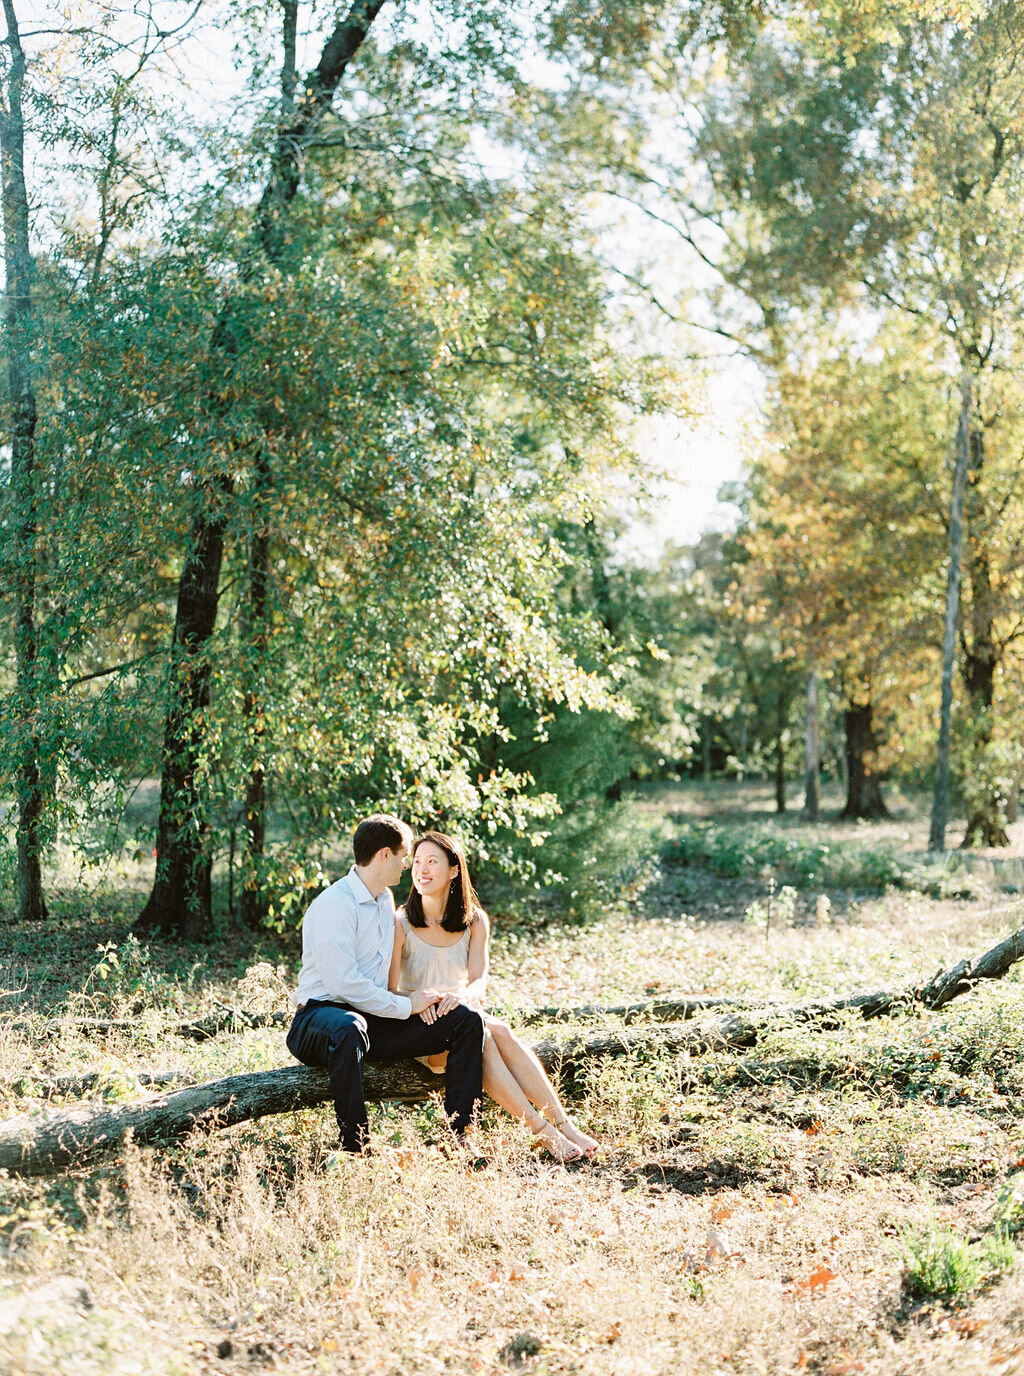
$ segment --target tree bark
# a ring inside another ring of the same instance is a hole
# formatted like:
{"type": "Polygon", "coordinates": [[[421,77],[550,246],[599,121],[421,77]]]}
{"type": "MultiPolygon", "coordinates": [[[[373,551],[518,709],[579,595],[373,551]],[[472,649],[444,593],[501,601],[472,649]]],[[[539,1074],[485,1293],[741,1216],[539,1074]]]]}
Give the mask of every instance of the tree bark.
{"type": "MultiPolygon", "coordinates": [[[[964,679],[970,705],[974,750],[983,758],[993,740],[995,675],[1000,656],[995,633],[995,604],[990,561],[981,519],[980,480],[984,465],[984,437],[975,423],[970,429],[970,464],[965,502],[967,507],[968,565],[970,588],[970,642],[965,646],[964,679]]],[[[961,848],[1009,846],[1009,840],[1000,798],[991,787],[987,792],[975,795],[970,806],[961,848]]]]}
{"type": "MultiPolygon", "coordinates": [[[[243,624],[243,660],[247,679],[243,709],[250,761],[244,791],[243,813],[246,831],[246,860],[239,912],[243,923],[253,929],[263,926],[268,914],[269,900],[264,873],[267,801],[267,783],[264,703],[266,654],[269,642],[269,599],[270,565],[269,500],[273,478],[268,447],[263,446],[254,460],[253,522],[247,570],[247,600],[243,624]]],[[[281,99],[279,119],[278,164],[281,158],[280,134],[294,122],[295,107],[298,0],[283,0],[281,99]]],[[[262,246],[270,261],[279,261],[284,245],[268,227],[262,235],[262,246]]],[[[278,191],[273,212],[279,218],[285,211],[279,165],[272,186],[278,191]]]]}
{"type": "MultiPolygon", "coordinates": [[[[216,621],[231,481],[226,473],[199,491],[178,592],[168,703],[165,724],[154,888],[132,930],[145,933],[156,931],[189,939],[208,935],[211,923],[211,836],[206,782],[211,641],[216,621]]],[[[326,41],[317,68],[306,78],[300,98],[294,104],[294,117],[279,123],[270,177],[255,215],[253,240],[256,259],[280,260],[286,247],[286,215],[300,187],[303,153],[385,0],[357,0],[326,41]]],[[[237,345],[229,301],[211,336],[211,353],[229,355],[237,345]]],[[[294,60],[294,33],[285,1],[285,70],[294,60]]],[[[261,844],[258,824],[249,844],[261,844]]],[[[245,274],[251,277],[256,265],[249,264],[245,274]]],[[[262,800],[257,798],[257,810],[262,818],[262,800]]]]}
{"type": "Polygon", "coordinates": [[[266,832],[267,785],[264,701],[266,656],[269,640],[269,582],[270,542],[267,506],[271,476],[269,458],[264,450],[257,457],[254,495],[254,529],[251,537],[248,567],[248,600],[243,625],[243,656],[247,679],[243,710],[250,761],[245,787],[244,816],[246,831],[246,864],[240,907],[242,921],[252,929],[262,926],[267,915],[269,903],[263,872],[266,832]]]}
{"type": "Polygon", "coordinates": [[[780,697],[777,716],[773,766],[775,800],[776,812],[781,815],[786,812],[785,749],[785,722],[783,718],[783,710],[780,697]]]}
{"type": "Polygon", "coordinates": [[[805,819],[812,822],[819,821],[820,737],[820,717],[818,677],[813,667],[808,674],[806,696],[805,773],[805,795],[803,813],[805,819]]]}
{"type": "Polygon", "coordinates": [[[873,726],[871,702],[850,705],[845,711],[847,770],[847,800],[841,816],[845,819],[877,819],[889,815],[881,792],[880,781],[873,767],[878,745],[873,726]]]}
{"type": "MultiPolygon", "coordinates": [[[[274,261],[279,260],[286,245],[285,234],[287,209],[296,196],[300,184],[304,150],[325,112],[331,105],[338,86],[349,65],[361,47],[386,0],[355,0],[346,16],[337,25],[323,48],[318,66],[306,77],[301,95],[294,105],[294,118],[280,123],[275,146],[272,175],[262,195],[256,218],[256,238],[263,252],[274,261]]],[[[288,21],[286,11],[286,71],[288,21]]]]}
{"type": "Polygon", "coordinates": [[[192,521],[190,548],[180,580],[172,645],[168,714],[165,721],[154,889],[133,927],[134,932],[160,932],[195,939],[207,934],[212,918],[211,889],[212,843],[207,810],[206,718],[210,702],[211,661],[208,651],[216,620],[230,485],[226,479],[219,494],[206,493],[209,509],[198,511],[192,521]]]}
{"type": "MultiPolygon", "coordinates": [[[[86,1107],[18,1117],[0,1124],[0,1168],[22,1176],[51,1174],[70,1164],[81,1165],[132,1140],[138,1143],[162,1142],[183,1136],[196,1128],[229,1126],[268,1115],[313,1106],[331,1098],[326,1072],[296,1065],[276,1070],[234,1076],[157,1097],[144,1103],[104,1108],[86,1107]]],[[[963,959],[925,983],[894,991],[858,992],[824,1001],[793,1006],[770,1006],[748,1012],[736,1011],[707,1024],[671,1023],[654,1028],[601,1029],[558,1040],[535,1042],[533,1049],[551,1075],[568,1076],[594,1058],[652,1049],[676,1053],[745,1048],[766,1031],[795,1021],[835,1026],[841,1014],[855,1012],[868,1019],[915,1005],[938,1010],[982,981],[1000,978],[1024,956],[1024,929],[1020,929],[975,959],[963,959]]],[[[365,1086],[368,1099],[420,1100],[438,1081],[413,1061],[365,1065],[365,1086]]]]}
{"type": "Polygon", "coordinates": [[[237,1031],[283,1025],[288,1015],[281,1011],[267,1012],[236,1007],[222,1006],[202,1016],[152,1028],[138,1018],[124,1019],[106,1019],[82,1017],[57,1017],[43,1020],[27,1019],[14,1019],[4,1024],[5,1030],[24,1032],[32,1036],[58,1035],[70,1028],[79,1033],[91,1033],[101,1037],[114,1033],[134,1034],[136,1038],[174,1036],[199,1042],[211,1039],[224,1031],[237,1031]]]}
{"type": "Polygon", "coordinates": [[[945,835],[948,822],[953,676],[960,595],[963,545],[963,510],[970,454],[969,436],[972,387],[970,374],[965,370],[962,381],[962,393],[949,516],[949,559],[947,573],[946,609],[943,639],[940,714],[940,723],[936,751],[936,766],[929,836],[929,850],[940,852],[945,850],[945,835]]]}
{"type": "Polygon", "coordinates": [[[28,199],[25,175],[25,134],[22,98],[27,67],[13,0],[3,0],[10,60],[7,84],[7,109],[0,111],[0,166],[2,170],[2,208],[6,288],[4,306],[10,427],[14,626],[17,737],[15,779],[17,806],[18,920],[39,921],[47,916],[42,880],[44,797],[39,726],[40,666],[36,620],[36,574],[38,509],[35,440],[37,409],[31,373],[33,311],[28,199]]]}
{"type": "Polygon", "coordinates": [[[17,1096],[48,1100],[54,1097],[80,1099],[103,1086],[117,1081],[120,1087],[129,1082],[142,1088],[164,1088],[173,1085],[196,1084],[196,1076],[184,1071],[153,1072],[139,1072],[126,1068],[121,1071],[91,1071],[78,1076],[60,1076],[44,1078],[25,1077],[11,1082],[10,1089],[17,1096]]]}

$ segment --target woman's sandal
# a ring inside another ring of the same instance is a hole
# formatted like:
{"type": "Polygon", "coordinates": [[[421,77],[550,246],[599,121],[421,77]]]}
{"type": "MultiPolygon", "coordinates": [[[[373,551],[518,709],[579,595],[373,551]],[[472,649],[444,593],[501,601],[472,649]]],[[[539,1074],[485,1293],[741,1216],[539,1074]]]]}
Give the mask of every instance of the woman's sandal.
{"type": "Polygon", "coordinates": [[[568,1164],[580,1160],[584,1154],[580,1146],[562,1135],[555,1126],[546,1121],[544,1127],[533,1132],[532,1145],[535,1150],[544,1150],[561,1164],[568,1164]]]}
{"type": "Polygon", "coordinates": [[[599,1152],[601,1144],[597,1140],[582,1132],[577,1128],[568,1115],[564,1115],[559,1121],[551,1121],[551,1125],[557,1133],[578,1148],[582,1157],[588,1160],[592,1159],[599,1152]]]}

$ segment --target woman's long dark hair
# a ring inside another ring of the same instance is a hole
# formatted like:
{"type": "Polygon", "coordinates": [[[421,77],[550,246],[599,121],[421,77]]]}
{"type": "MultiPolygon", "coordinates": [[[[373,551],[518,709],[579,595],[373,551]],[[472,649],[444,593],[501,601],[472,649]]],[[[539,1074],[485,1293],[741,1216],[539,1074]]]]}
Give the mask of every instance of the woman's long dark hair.
{"type": "MultiPolygon", "coordinates": [[[[429,842],[438,847],[446,856],[450,865],[458,866],[458,871],[452,879],[441,925],[442,929],[451,932],[462,932],[471,925],[480,906],[469,876],[464,850],[459,842],[452,837],[436,831],[430,831],[417,838],[413,846],[413,858],[421,845],[429,842]]],[[[414,885],[404,905],[407,919],[413,927],[422,928],[427,925],[423,912],[422,897],[414,885]]]]}

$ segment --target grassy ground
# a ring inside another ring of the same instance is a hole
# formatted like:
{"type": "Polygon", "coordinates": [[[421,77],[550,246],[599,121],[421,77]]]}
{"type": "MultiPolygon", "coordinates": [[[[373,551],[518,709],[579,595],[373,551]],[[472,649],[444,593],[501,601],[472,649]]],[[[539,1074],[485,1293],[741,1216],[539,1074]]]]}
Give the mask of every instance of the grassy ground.
{"type": "MultiPolygon", "coordinates": [[[[1024,1371],[1024,1272],[1016,1244],[1024,1219],[1024,985],[1013,975],[934,1014],[774,1031],[744,1053],[606,1061],[570,1088],[578,1120],[608,1145],[599,1163],[563,1170],[534,1156],[517,1124],[489,1113],[483,1134],[490,1165],[475,1173],[440,1150],[434,1105],[376,1113],[377,1155],[324,1172],[332,1135],[328,1108],[199,1136],[168,1149],[130,1150],[100,1167],[37,1182],[0,1180],[0,1371],[13,1373],[408,1372],[660,1373],[664,1372],[967,1373],[1024,1371]]],[[[970,883],[911,885],[923,852],[922,820],[911,811],[876,829],[771,819],[759,790],[711,798],[689,789],[649,797],[652,819],[667,816],[666,864],[645,894],[584,924],[539,926],[529,911],[496,922],[492,1003],[518,1017],[537,1004],[624,1001],[697,990],[794,1002],[809,995],[904,986],[1024,925],[1023,902],[988,873],[970,871],[970,883]],[[847,888],[786,883],[786,865],[806,877],[822,843],[842,855],[847,888]],[[684,828],[718,812],[717,840],[698,863],[684,828]],[[881,886],[879,852],[897,856],[897,882],[881,886]]],[[[144,1097],[131,1073],[182,1069],[203,1078],[287,1063],[279,1032],[228,1033],[199,1045],[160,1032],[169,1018],[224,1002],[283,1008],[296,964],[297,944],[228,935],[211,949],[138,948],[124,937],[146,875],[123,872],[89,898],[68,892],[45,933],[6,928],[0,973],[7,1019],[0,1025],[0,1106],[5,1117],[43,1108],[41,1093],[52,1076],[101,1071],[97,1098],[144,1097]],[[97,1042],[75,1030],[73,1014],[129,1015],[133,1030],[97,1042]],[[42,1017],[67,1014],[60,1032],[43,1032],[42,1017]]]]}

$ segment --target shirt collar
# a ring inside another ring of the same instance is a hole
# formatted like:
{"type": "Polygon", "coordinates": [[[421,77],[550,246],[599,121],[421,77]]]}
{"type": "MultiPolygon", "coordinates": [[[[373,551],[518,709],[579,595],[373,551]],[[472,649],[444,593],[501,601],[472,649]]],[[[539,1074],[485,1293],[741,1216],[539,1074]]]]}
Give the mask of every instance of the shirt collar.
{"type": "Polygon", "coordinates": [[[386,889],[375,899],[359,876],[354,865],[353,865],[348,874],[347,879],[351,890],[358,903],[367,903],[376,905],[386,889]]]}

